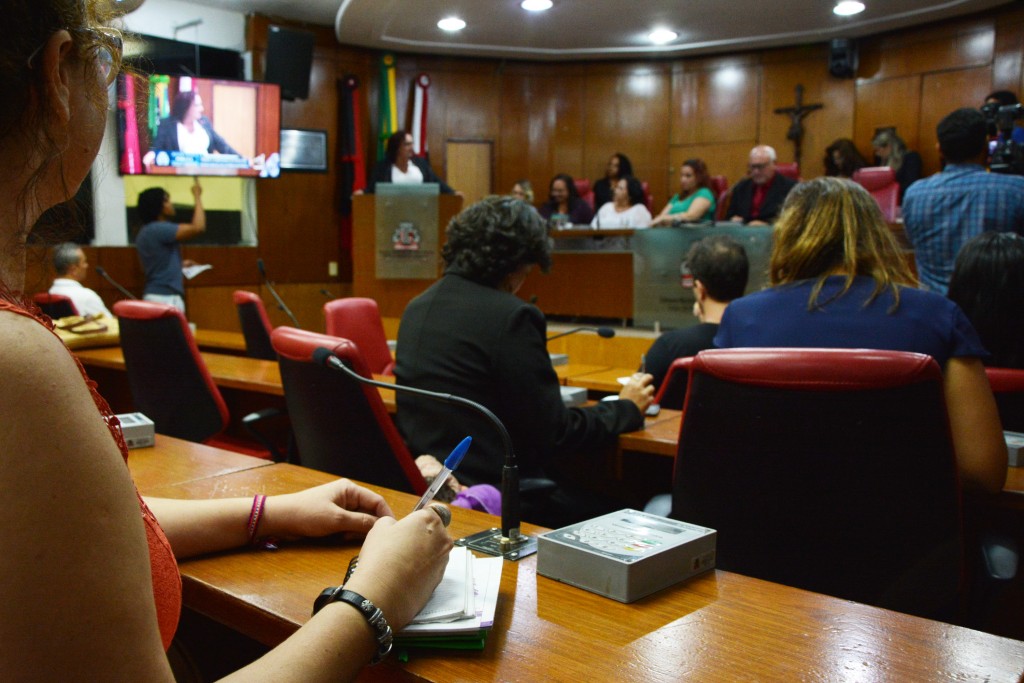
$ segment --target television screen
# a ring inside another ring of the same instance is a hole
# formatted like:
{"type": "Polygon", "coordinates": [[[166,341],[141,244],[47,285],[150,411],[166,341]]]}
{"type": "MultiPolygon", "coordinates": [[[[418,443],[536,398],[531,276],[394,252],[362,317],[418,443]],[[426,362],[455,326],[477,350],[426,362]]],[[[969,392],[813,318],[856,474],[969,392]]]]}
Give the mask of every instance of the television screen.
{"type": "Polygon", "coordinates": [[[160,175],[276,177],[280,174],[280,87],[273,84],[165,75],[121,76],[118,82],[120,172],[127,175],[145,174],[160,175]]]}

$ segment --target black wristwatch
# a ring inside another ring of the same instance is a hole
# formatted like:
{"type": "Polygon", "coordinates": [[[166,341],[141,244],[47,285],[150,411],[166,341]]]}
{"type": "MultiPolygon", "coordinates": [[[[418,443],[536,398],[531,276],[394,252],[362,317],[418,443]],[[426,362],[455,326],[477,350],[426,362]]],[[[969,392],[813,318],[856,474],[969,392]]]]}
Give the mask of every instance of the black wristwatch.
{"type": "Polygon", "coordinates": [[[345,590],[343,586],[325,588],[314,602],[313,613],[314,615],[329,603],[336,602],[344,602],[356,608],[375,631],[378,649],[370,664],[377,664],[387,656],[393,647],[393,633],[381,610],[370,601],[359,594],[349,590],[345,590]]]}

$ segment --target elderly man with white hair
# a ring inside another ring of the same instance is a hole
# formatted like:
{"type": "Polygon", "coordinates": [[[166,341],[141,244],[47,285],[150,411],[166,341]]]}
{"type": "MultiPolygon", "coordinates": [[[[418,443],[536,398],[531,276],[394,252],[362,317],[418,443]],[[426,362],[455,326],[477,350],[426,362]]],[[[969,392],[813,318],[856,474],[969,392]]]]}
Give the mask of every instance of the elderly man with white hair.
{"type": "Polygon", "coordinates": [[[758,145],[751,150],[748,163],[748,177],[736,184],[732,192],[727,215],[730,221],[754,225],[770,224],[775,221],[790,190],[796,185],[796,181],[777,173],[775,164],[777,156],[773,148],[766,145],[758,145]]]}

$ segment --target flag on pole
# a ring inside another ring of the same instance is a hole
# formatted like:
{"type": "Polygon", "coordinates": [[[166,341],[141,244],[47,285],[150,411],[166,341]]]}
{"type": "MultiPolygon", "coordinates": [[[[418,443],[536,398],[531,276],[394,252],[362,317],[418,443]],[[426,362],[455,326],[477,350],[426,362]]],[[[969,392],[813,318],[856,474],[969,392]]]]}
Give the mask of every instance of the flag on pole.
{"type": "Polygon", "coordinates": [[[393,54],[387,53],[382,56],[380,66],[379,103],[378,160],[385,158],[387,139],[398,130],[397,115],[395,71],[395,59],[393,54]]]}
{"type": "Polygon", "coordinates": [[[414,96],[414,106],[412,122],[412,129],[413,147],[415,156],[428,158],[427,135],[428,91],[431,82],[428,74],[422,73],[416,77],[414,96]]]}

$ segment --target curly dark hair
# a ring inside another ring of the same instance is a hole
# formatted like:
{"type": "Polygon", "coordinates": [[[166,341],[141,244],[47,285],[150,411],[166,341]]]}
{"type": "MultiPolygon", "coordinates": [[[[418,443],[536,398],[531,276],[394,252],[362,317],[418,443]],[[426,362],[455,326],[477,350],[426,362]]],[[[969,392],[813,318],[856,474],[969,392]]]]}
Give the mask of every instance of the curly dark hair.
{"type": "Polygon", "coordinates": [[[174,96],[170,111],[170,117],[179,122],[183,122],[185,115],[193,104],[198,93],[195,91],[183,91],[174,96]]]}
{"type": "Polygon", "coordinates": [[[145,190],[138,195],[137,204],[137,214],[145,225],[160,218],[167,194],[165,190],[161,187],[153,187],[145,190]]]}
{"type": "Polygon", "coordinates": [[[619,180],[625,180],[630,206],[644,203],[645,197],[641,181],[630,175],[620,176],[619,180]]]}
{"type": "Polygon", "coordinates": [[[480,284],[496,287],[509,275],[525,265],[537,264],[543,272],[548,272],[551,265],[550,244],[542,218],[528,203],[505,196],[489,196],[470,206],[453,218],[446,230],[447,241],[442,250],[442,255],[446,264],[446,272],[455,273],[480,284]]]}
{"type": "Polygon", "coordinates": [[[397,131],[390,136],[387,141],[386,146],[385,158],[389,163],[394,164],[397,158],[400,147],[404,144],[408,132],[403,129],[397,131]]]}

